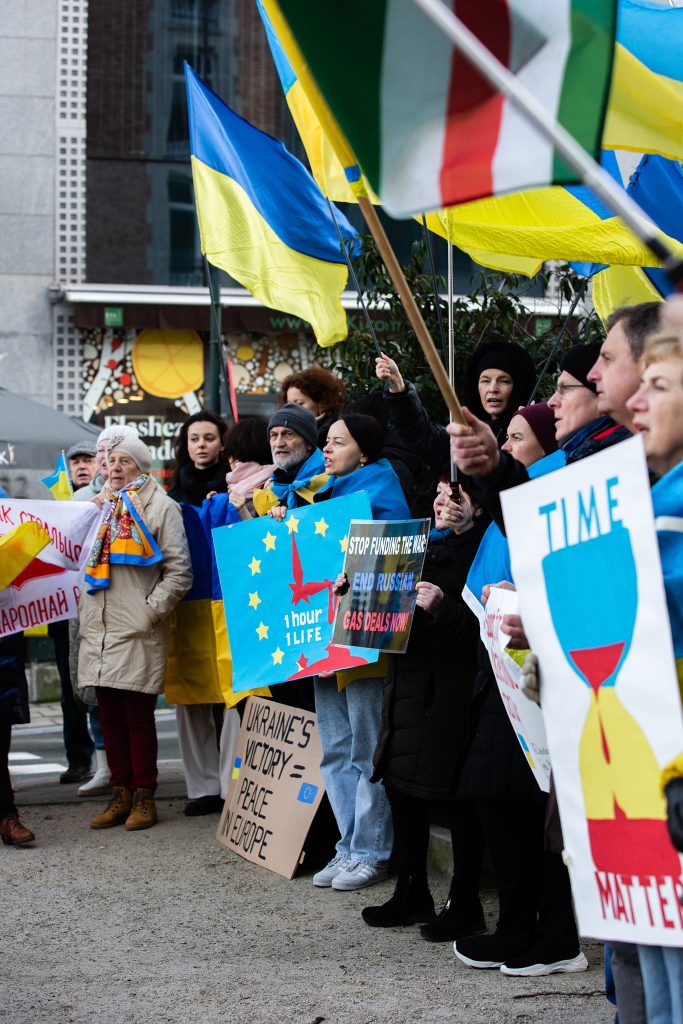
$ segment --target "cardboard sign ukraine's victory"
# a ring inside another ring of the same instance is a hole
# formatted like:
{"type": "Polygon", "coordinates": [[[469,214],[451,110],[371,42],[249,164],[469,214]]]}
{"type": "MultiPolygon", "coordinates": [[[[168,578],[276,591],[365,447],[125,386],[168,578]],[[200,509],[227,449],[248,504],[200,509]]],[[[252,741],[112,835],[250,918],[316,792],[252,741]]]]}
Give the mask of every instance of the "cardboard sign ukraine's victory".
{"type": "Polygon", "coordinates": [[[282,523],[268,516],[212,531],[222,591],[232,660],[232,688],[236,692],[311,676],[323,671],[334,671],[377,662],[378,654],[330,644],[337,600],[333,592],[334,581],[342,569],[351,519],[370,515],[370,506],[366,493],[358,493],[289,511],[282,523]]]}
{"type": "Polygon", "coordinates": [[[602,939],[675,946],[683,945],[681,858],[669,840],[660,770],[683,749],[683,723],[647,474],[641,440],[635,438],[560,471],[504,492],[502,498],[513,569],[526,634],[541,663],[542,704],[563,830],[565,851],[581,933],[602,939]]]}

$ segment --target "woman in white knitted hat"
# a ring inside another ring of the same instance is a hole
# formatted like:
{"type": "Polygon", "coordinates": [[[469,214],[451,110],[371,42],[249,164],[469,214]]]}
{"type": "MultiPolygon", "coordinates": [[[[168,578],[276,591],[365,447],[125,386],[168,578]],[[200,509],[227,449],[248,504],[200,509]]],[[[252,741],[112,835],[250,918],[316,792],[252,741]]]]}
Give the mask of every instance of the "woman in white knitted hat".
{"type": "Polygon", "coordinates": [[[122,824],[129,830],[149,828],[158,820],[154,801],[157,773],[157,744],[154,714],[157,696],[163,688],[168,640],[168,617],[192,583],[189,553],[180,510],[150,476],[151,452],[137,436],[115,436],[107,448],[108,482],[104,517],[88,562],[79,610],[81,645],[79,654],[78,687],[95,686],[108,763],[111,771],[112,798],[105,811],[91,820],[91,828],[100,829],[122,824]]]}

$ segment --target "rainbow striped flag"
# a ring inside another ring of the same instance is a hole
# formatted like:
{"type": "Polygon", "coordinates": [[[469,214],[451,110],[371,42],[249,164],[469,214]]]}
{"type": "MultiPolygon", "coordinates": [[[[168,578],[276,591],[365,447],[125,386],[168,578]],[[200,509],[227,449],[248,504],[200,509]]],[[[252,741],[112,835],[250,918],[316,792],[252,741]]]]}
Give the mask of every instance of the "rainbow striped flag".
{"type": "MultiPolygon", "coordinates": [[[[503,96],[497,93],[414,4],[405,0],[346,0],[343,16],[330,25],[329,6],[302,0],[279,0],[279,7],[322,94],[369,181],[389,212],[399,217],[492,195],[555,183],[574,183],[578,178],[556,155],[552,144],[503,96]]],[[[617,0],[451,0],[455,13],[590,153],[598,156],[612,68],[617,0]]]]}
{"type": "Polygon", "coordinates": [[[40,479],[51,492],[56,500],[71,500],[73,497],[73,490],[64,451],[62,451],[59,456],[56,463],[55,470],[50,475],[40,479]]]}

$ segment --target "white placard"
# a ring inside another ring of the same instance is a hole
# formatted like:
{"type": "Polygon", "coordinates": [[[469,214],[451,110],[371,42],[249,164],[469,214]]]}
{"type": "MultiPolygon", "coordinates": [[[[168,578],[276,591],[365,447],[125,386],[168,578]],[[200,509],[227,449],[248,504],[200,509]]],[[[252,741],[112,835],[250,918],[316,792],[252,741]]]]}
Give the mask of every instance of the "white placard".
{"type": "Polygon", "coordinates": [[[0,499],[0,537],[25,521],[34,521],[42,525],[51,537],[51,541],[10,585],[0,592],[0,637],[23,630],[76,616],[85,564],[93,544],[102,513],[93,502],[43,501],[0,499]]]}
{"type": "Polygon", "coordinates": [[[631,439],[565,469],[504,492],[501,497],[524,628],[541,665],[543,710],[580,933],[601,939],[683,946],[681,859],[668,838],[665,803],[659,787],[661,769],[683,749],[683,723],[645,460],[640,438],[631,439]]]}
{"type": "Polygon", "coordinates": [[[502,622],[503,615],[519,613],[518,595],[515,591],[493,587],[485,607],[480,634],[489,654],[492,668],[511,726],[540,789],[545,792],[549,792],[550,760],[542,710],[522,692],[523,673],[521,667],[506,651],[510,638],[503,629],[502,622]]]}

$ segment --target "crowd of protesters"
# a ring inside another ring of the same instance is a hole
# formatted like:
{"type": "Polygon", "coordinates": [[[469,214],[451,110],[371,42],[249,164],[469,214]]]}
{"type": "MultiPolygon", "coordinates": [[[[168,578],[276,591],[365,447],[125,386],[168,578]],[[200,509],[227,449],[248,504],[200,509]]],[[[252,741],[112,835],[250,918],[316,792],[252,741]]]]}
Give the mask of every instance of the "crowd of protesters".
{"type": "MultiPolygon", "coordinates": [[[[393,864],[397,883],[388,901],[363,908],[362,920],[374,928],[420,924],[419,936],[430,942],[453,942],[456,957],[469,967],[525,976],[584,970],[554,794],[541,792],[510,725],[474,615],[463,594],[485,603],[491,584],[513,584],[500,500],[501,491],[590,456],[638,433],[642,436],[651,474],[662,557],[675,645],[683,640],[683,608],[666,579],[678,576],[676,539],[683,517],[683,323],[676,324],[676,304],[647,303],[614,312],[603,343],[574,345],[562,358],[549,402],[529,405],[536,371],[528,352],[503,338],[480,346],[471,358],[465,383],[466,425],[435,423],[394,360],[380,355],[375,368],[383,388],[355,405],[346,402],[343,383],[327,370],[311,367],[284,380],[270,421],[247,417],[231,428],[209,411],[189,416],[177,438],[173,480],[168,496],[150,474],[152,454],[133,429],[112,426],[92,445],[77,445],[67,453],[76,499],[95,501],[105,510],[88,564],[77,623],[52,627],[61,681],[67,770],[59,781],[80,784],[81,795],[109,794],[108,807],[90,820],[92,829],[152,827],[156,822],[157,751],[153,709],[164,685],[170,616],[193,582],[181,507],[209,508],[213,523],[240,521],[265,514],[280,522],[289,510],[365,490],[375,519],[410,519],[418,465],[427,465],[434,475],[434,517],[407,653],[383,656],[375,666],[278,685],[273,699],[316,710],[322,750],[321,770],[337,829],[326,864],[311,877],[315,887],[339,891],[362,889],[384,880],[393,864]],[[438,807],[446,814],[452,840],[453,874],[446,906],[435,908],[427,876],[427,850],[432,812],[438,807]],[[499,899],[496,927],[488,934],[480,897],[480,873],[487,849],[499,899]],[[452,484],[451,459],[458,468],[458,484],[452,484]]],[[[215,703],[178,703],[176,712],[190,816],[216,813],[223,807],[239,722],[238,713],[215,703]]],[[[683,1022],[683,950],[621,944],[605,949],[622,1024],[683,1022]]],[[[7,845],[29,844],[35,836],[18,818],[7,769],[11,722],[27,720],[21,685],[23,640],[11,637],[0,650],[0,834],[7,845]]],[[[663,772],[671,838],[683,850],[683,755],[663,772]]],[[[504,621],[516,647],[528,647],[519,616],[504,621]]],[[[527,671],[528,693],[537,696],[542,687],[531,659],[527,671]]]]}

